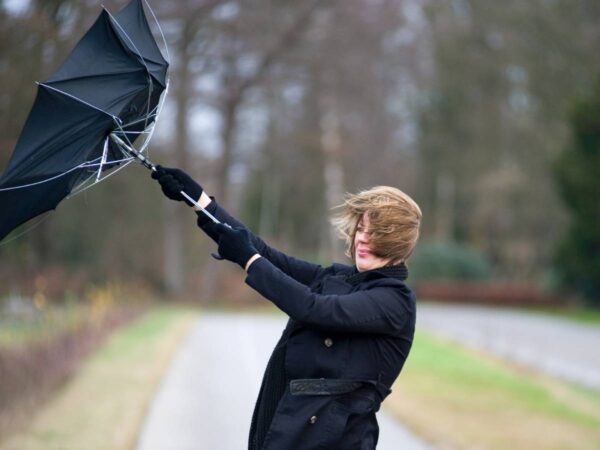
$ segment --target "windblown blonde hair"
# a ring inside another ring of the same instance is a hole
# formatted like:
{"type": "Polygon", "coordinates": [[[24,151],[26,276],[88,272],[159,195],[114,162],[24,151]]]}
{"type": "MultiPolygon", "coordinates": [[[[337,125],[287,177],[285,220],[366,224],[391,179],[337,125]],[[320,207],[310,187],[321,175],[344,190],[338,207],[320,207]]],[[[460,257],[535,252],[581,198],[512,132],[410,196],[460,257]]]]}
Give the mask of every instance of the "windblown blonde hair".
{"type": "Polygon", "coordinates": [[[399,189],[387,186],[378,186],[355,194],[347,194],[343,203],[337,207],[342,211],[331,220],[346,243],[346,255],[355,260],[355,248],[354,241],[360,219],[367,213],[370,221],[369,230],[369,242],[375,255],[384,259],[389,259],[391,263],[396,264],[406,261],[412,253],[419,236],[419,229],[422,216],[421,210],[415,201],[399,189]]]}

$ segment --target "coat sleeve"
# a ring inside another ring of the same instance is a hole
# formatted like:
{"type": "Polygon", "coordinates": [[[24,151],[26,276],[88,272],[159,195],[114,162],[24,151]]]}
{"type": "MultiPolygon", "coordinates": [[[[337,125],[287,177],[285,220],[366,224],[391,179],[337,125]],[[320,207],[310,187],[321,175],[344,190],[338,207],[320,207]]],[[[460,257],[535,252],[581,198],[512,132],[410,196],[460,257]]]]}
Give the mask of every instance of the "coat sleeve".
{"type": "Polygon", "coordinates": [[[284,273],[264,258],[259,258],[250,265],[246,279],[246,283],[269,300],[296,321],[319,328],[344,332],[372,333],[398,335],[411,315],[411,302],[407,302],[401,289],[389,286],[374,287],[370,289],[342,295],[330,295],[314,293],[306,286],[299,283],[284,273]]]}
{"type": "MultiPolygon", "coordinates": [[[[228,224],[234,227],[242,227],[248,230],[253,244],[260,254],[287,275],[291,277],[298,282],[305,285],[309,285],[317,278],[322,276],[330,269],[289,256],[265,243],[262,239],[253,233],[241,222],[232,216],[212,198],[212,202],[208,205],[207,210],[212,214],[220,221],[228,224]]],[[[203,225],[199,225],[212,240],[218,243],[218,235],[207,225],[211,220],[205,220],[203,225]]],[[[201,211],[197,213],[200,218],[204,219],[206,217],[201,211]]]]}

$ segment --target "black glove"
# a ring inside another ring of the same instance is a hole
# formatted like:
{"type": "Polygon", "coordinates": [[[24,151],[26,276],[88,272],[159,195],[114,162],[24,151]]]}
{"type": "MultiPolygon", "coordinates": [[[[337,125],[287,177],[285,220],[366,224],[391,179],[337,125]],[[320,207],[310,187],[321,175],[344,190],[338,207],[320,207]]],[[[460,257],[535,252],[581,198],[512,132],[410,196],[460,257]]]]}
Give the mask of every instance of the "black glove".
{"type": "MultiPolygon", "coordinates": [[[[204,231],[212,240],[218,244],[220,234],[216,230],[215,223],[202,211],[197,211],[197,223],[198,227],[204,231]]],[[[213,210],[208,212],[213,213],[213,210]]]]}
{"type": "Polygon", "coordinates": [[[218,243],[218,250],[219,254],[222,258],[238,264],[244,269],[249,259],[258,252],[251,242],[250,234],[245,228],[239,227],[232,228],[222,224],[215,224],[211,226],[219,236],[218,243]]]}
{"type": "Polygon", "coordinates": [[[203,191],[203,187],[199,184],[190,176],[185,172],[176,168],[167,168],[157,165],[156,170],[152,172],[151,177],[160,183],[164,195],[170,199],[178,201],[185,201],[190,207],[194,204],[181,195],[180,191],[183,191],[193,199],[197,201],[200,197],[203,191]]]}

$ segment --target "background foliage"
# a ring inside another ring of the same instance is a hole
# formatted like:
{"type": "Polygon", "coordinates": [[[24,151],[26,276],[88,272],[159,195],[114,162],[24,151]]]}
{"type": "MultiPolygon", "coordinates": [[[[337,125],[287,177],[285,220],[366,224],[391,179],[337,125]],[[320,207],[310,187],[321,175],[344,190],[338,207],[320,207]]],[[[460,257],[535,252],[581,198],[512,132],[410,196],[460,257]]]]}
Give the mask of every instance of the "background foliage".
{"type": "Polygon", "coordinates": [[[556,161],[556,176],[564,203],[570,212],[571,220],[567,230],[557,249],[556,260],[562,286],[574,288],[593,300],[600,298],[600,235],[598,230],[600,222],[600,202],[598,198],[600,191],[600,179],[597,174],[600,167],[600,80],[590,98],[582,99],[575,104],[570,120],[572,131],[571,143],[556,161]]]}
{"type": "MultiPolygon", "coordinates": [[[[421,0],[269,1],[177,0],[151,3],[166,35],[171,61],[171,89],[151,153],[156,162],[185,168],[227,207],[242,217],[261,235],[294,254],[324,262],[343,257],[328,221],[331,207],[339,203],[343,193],[382,184],[397,186],[412,195],[424,209],[423,240],[440,242],[443,254],[457,253],[444,264],[460,259],[465,246],[483,255],[480,269],[491,277],[511,281],[538,283],[559,270],[568,285],[597,298],[598,289],[581,280],[597,279],[597,272],[578,276],[589,263],[576,262],[585,247],[591,252],[591,265],[598,268],[598,253],[584,243],[598,241],[597,204],[569,181],[580,168],[597,169],[597,140],[577,141],[577,132],[598,119],[598,108],[590,106],[573,116],[576,140],[570,141],[569,114],[574,99],[591,95],[598,70],[600,4],[594,0],[517,1],[421,0]],[[553,171],[554,162],[568,145],[574,149],[560,157],[558,176],[568,207],[560,201],[553,171]],[[559,251],[559,264],[554,258],[556,244],[569,225],[571,233],[559,251]]],[[[60,205],[59,210],[20,238],[0,245],[0,293],[31,290],[30,278],[36,274],[61,274],[63,285],[76,289],[80,280],[101,281],[114,279],[139,282],[175,293],[200,290],[208,299],[215,290],[215,264],[207,264],[210,244],[194,227],[194,216],[182,206],[165,202],[143,168],[130,168],[92,190],[60,205]]],[[[8,161],[35,94],[35,82],[50,75],[101,10],[96,0],[31,0],[20,2],[0,1],[0,168],[8,161]]],[[[106,0],[105,7],[115,12],[125,1],[106,0]]]]}

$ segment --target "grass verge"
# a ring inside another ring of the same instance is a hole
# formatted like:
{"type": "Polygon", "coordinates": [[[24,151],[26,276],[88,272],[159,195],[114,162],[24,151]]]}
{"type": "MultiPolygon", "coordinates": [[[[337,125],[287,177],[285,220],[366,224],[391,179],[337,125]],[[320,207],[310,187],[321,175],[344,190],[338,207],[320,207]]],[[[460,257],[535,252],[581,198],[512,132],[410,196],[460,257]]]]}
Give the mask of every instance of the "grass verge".
{"type": "Polygon", "coordinates": [[[482,353],[468,350],[418,331],[410,356],[390,398],[385,402],[387,409],[397,416],[417,433],[443,448],[500,450],[561,449],[598,449],[600,441],[600,392],[573,386],[555,379],[515,367],[482,353]]]}
{"type": "Polygon", "coordinates": [[[600,309],[582,308],[560,308],[548,308],[532,309],[531,313],[540,313],[550,315],[559,318],[566,319],[589,325],[600,326],[600,309]]]}
{"type": "Polygon", "coordinates": [[[161,307],[151,310],[139,319],[117,332],[108,339],[104,346],[85,362],[79,371],[56,395],[51,401],[38,412],[24,431],[9,438],[0,445],[0,450],[38,450],[79,449],[94,450],[99,449],[123,450],[133,448],[149,403],[178,345],[188,332],[197,314],[193,310],[161,307]]]}

